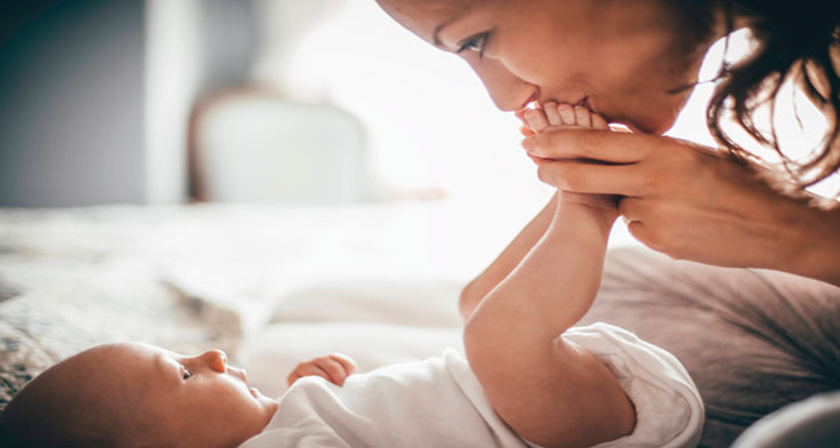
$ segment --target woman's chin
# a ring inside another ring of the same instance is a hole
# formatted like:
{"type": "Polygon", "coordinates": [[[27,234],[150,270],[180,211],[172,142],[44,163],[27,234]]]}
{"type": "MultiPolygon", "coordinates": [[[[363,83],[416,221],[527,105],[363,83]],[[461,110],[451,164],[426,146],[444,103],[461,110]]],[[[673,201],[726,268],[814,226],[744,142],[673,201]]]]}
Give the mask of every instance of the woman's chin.
{"type": "Polygon", "coordinates": [[[620,119],[610,122],[611,128],[614,125],[622,127],[630,131],[630,132],[651,135],[663,135],[672,127],[676,121],[676,117],[668,117],[668,119],[652,120],[636,120],[628,118],[620,119]]]}

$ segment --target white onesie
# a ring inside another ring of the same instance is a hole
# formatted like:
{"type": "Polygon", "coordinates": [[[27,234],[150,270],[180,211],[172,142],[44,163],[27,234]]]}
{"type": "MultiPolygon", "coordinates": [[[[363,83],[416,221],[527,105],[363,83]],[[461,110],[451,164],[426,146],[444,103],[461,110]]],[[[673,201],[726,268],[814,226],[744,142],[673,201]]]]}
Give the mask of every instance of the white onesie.
{"type": "MultiPolygon", "coordinates": [[[[319,377],[306,377],[299,380],[281,397],[278,412],[263,432],[245,442],[240,448],[322,447],[445,448],[527,447],[533,446],[513,432],[495,413],[463,355],[452,349],[446,349],[441,356],[421,361],[388,366],[366,373],[349,376],[342,388],[319,377]]],[[[571,328],[563,337],[585,348],[609,367],[633,402],[637,413],[637,424],[632,434],[597,446],[598,448],[631,447],[683,448],[696,445],[703,425],[704,408],[696,388],[683,366],[673,355],[640,339],[628,331],[602,322],[590,326],[571,328]]]]}

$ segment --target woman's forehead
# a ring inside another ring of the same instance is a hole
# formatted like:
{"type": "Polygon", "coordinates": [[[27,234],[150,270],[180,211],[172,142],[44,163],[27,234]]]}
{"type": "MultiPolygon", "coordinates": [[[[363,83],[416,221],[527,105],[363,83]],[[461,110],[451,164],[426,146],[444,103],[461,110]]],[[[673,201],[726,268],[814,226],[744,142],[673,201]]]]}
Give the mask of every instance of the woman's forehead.
{"type": "Polygon", "coordinates": [[[414,0],[377,0],[380,5],[384,8],[402,13],[427,14],[443,13],[455,11],[470,4],[478,3],[481,0],[424,0],[420,1],[414,0]]]}
{"type": "Polygon", "coordinates": [[[382,9],[396,21],[422,38],[428,40],[434,31],[435,27],[462,14],[472,7],[488,0],[377,0],[382,9]]]}

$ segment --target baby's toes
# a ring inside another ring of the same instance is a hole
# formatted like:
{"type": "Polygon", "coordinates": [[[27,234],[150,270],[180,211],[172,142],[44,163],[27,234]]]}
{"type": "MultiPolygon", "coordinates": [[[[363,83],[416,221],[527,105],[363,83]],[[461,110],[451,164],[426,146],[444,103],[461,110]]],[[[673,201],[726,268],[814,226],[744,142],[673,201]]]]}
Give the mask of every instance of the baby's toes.
{"type": "Polygon", "coordinates": [[[558,105],[555,101],[550,101],[542,105],[548,121],[551,126],[560,126],[564,124],[561,116],[558,110],[558,105]]]}
{"type": "Polygon", "coordinates": [[[572,105],[565,103],[557,105],[557,110],[563,125],[572,126],[576,125],[576,118],[574,109],[572,105]]]}
{"type": "Polygon", "coordinates": [[[592,127],[591,112],[586,108],[582,106],[574,106],[574,112],[577,126],[584,127],[592,127]]]}
{"type": "Polygon", "coordinates": [[[541,132],[546,129],[550,125],[544,111],[541,109],[528,109],[524,114],[524,118],[528,125],[533,131],[537,133],[541,132]]]}
{"type": "Polygon", "coordinates": [[[606,120],[599,114],[593,112],[591,114],[592,128],[600,130],[610,130],[609,126],[606,120]]]}

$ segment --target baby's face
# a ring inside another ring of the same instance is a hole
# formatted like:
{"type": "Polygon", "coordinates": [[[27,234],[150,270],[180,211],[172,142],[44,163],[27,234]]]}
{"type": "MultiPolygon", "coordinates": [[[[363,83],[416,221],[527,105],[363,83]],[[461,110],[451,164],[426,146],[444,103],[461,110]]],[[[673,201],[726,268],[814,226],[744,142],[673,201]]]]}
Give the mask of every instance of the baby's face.
{"type": "Polygon", "coordinates": [[[638,131],[650,133],[663,133],[672,125],[691,91],[684,88],[695,82],[703,55],[702,42],[683,30],[665,1],[522,0],[512,1],[484,0],[377,0],[383,9],[400,23],[431,44],[464,59],[480,77],[497,106],[506,111],[520,110],[530,101],[584,104],[610,121],[623,123],[638,131]]]}
{"type": "Polygon", "coordinates": [[[244,371],[227,365],[226,355],[216,349],[197,356],[186,356],[146,344],[125,343],[109,345],[103,355],[91,356],[81,361],[89,364],[86,369],[95,372],[96,387],[103,391],[102,397],[123,400],[120,406],[124,412],[114,413],[115,424],[125,427],[130,440],[141,440],[152,445],[166,441],[167,445],[189,447],[236,446],[262,431],[277,410],[278,403],[248,385],[244,371]]]}

